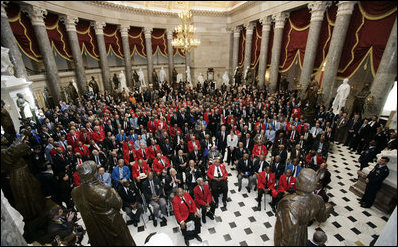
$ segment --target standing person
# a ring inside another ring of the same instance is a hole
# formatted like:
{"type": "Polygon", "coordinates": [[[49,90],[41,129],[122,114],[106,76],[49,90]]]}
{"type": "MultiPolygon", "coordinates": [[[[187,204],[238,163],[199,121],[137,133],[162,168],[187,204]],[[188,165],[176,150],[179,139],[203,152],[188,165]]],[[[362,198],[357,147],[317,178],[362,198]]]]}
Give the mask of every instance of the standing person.
{"type": "Polygon", "coordinates": [[[237,135],[236,136],[234,132],[231,128],[230,133],[227,137],[227,146],[228,150],[227,155],[227,164],[230,165],[230,163],[234,164],[233,155],[234,151],[237,146],[238,142],[238,138],[237,135]]]}
{"type": "Polygon", "coordinates": [[[376,195],[382,184],[385,178],[387,178],[389,174],[389,170],[387,166],[387,162],[388,163],[390,159],[388,157],[384,156],[380,158],[378,163],[368,175],[365,181],[366,183],[366,187],[365,192],[360,202],[361,207],[366,208],[370,208],[373,204],[376,197],[376,195]]]}
{"type": "Polygon", "coordinates": [[[221,158],[223,161],[225,153],[225,149],[227,146],[227,138],[226,127],[224,124],[221,128],[221,130],[217,135],[216,142],[217,140],[217,147],[219,151],[220,151],[222,156],[221,158]]]}

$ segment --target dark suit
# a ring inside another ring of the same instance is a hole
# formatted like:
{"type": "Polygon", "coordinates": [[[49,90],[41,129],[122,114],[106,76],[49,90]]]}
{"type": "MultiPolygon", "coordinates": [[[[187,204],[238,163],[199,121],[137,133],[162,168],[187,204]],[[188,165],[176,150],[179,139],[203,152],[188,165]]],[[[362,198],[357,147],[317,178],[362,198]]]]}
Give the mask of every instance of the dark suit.
{"type": "Polygon", "coordinates": [[[254,184],[255,183],[255,179],[253,175],[254,173],[254,165],[251,159],[249,157],[247,160],[241,159],[238,162],[237,169],[238,173],[237,178],[238,176],[238,184],[239,190],[241,187],[243,178],[247,178],[248,180],[248,186],[247,186],[250,191],[251,188],[253,183],[254,184]],[[242,177],[241,173],[245,174],[242,177]]]}
{"type": "Polygon", "coordinates": [[[277,167],[275,162],[271,163],[271,172],[275,174],[275,179],[278,180],[279,180],[280,176],[283,175],[285,168],[284,162],[283,164],[282,161],[281,161],[278,166],[279,167],[277,167]]]}
{"type": "Polygon", "coordinates": [[[387,178],[389,174],[389,170],[387,166],[386,165],[382,166],[381,167],[378,163],[368,175],[367,174],[367,179],[369,179],[369,183],[366,184],[366,187],[365,192],[361,200],[361,202],[367,207],[371,207],[376,197],[376,195],[382,184],[385,178],[387,178]]]}
{"type": "Polygon", "coordinates": [[[163,191],[162,186],[160,181],[157,177],[153,177],[154,189],[157,197],[159,195],[159,199],[156,203],[152,198],[154,195],[151,190],[150,181],[149,179],[145,179],[142,186],[144,195],[147,203],[152,205],[153,209],[152,215],[157,216],[160,209],[161,211],[164,216],[167,215],[166,204],[166,200],[165,200],[163,191]]]}
{"type": "Polygon", "coordinates": [[[228,133],[229,132],[225,131],[224,136],[224,138],[222,138],[222,134],[220,130],[217,134],[216,143],[218,149],[221,153],[221,154],[223,158],[225,153],[225,149],[227,146],[227,137],[228,133]]]}
{"type": "Polygon", "coordinates": [[[259,173],[266,170],[265,169],[265,168],[270,165],[267,161],[264,160],[263,162],[263,166],[260,172],[259,171],[261,167],[261,161],[258,159],[254,162],[253,167],[253,173],[259,173]]]}
{"type": "Polygon", "coordinates": [[[72,221],[68,222],[64,217],[62,217],[60,222],[52,220],[48,223],[47,230],[49,235],[51,239],[53,239],[58,235],[61,239],[62,240],[66,241],[66,237],[72,241],[69,241],[75,243],[75,239],[76,238],[69,235],[73,234],[74,228],[74,222],[72,221]]]}
{"type": "Polygon", "coordinates": [[[206,174],[199,169],[195,169],[192,173],[190,170],[190,167],[187,167],[186,172],[186,185],[187,183],[189,193],[193,196],[193,190],[194,188],[197,184],[196,180],[200,177],[204,176],[201,174],[206,174]],[[194,179],[194,182],[191,181],[194,179]]]}
{"type": "Polygon", "coordinates": [[[349,146],[351,149],[355,143],[354,139],[355,139],[358,133],[359,128],[361,127],[362,123],[360,119],[356,120],[356,122],[353,118],[349,120],[347,124],[348,135],[344,145],[349,146]]]}
{"type": "Polygon", "coordinates": [[[142,204],[141,206],[142,200],[138,189],[132,182],[128,188],[128,192],[126,192],[126,190],[124,186],[119,186],[118,189],[118,193],[120,196],[122,200],[123,204],[123,209],[129,217],[137,222],[139,221],[140,216],[143,211],[142,204]],[[136,213],[133,213],[132,210],[131,206],[135,204],[136,202],[137,204],[136,209],[137,209],[136,213]]]}
{"type": "MultiPolygon", "coordinates": [[[[172,185],[169,184],[172,182],[172,177],[169,175],[167,175],[165,179],[165,185],[164,189],[166,196],[166,198],[169,198],[170,194],[173,192],[173,188],[174,184],[172,185]]],[[[177,173],[175,178],[181,180],[177,183],[174,183],[177,185],[175,190],[175,195],[177,191],[176,190],[178,188],[182,188],[183,186],[183,178],[181,173],[177,173]]]]}
{"type": "Polygon", "coordinates": [[[374,160],[377,154],[377,151],[376,146],[371,146],[366,150],[364,150],[361,154],[359,158],[360,166],[360,170],[362,170],[364,168],[369,166],[368,164],[374,160]]]}
{"type": "Polygon", "coordinates": [[[358,131],[358,133],[357,137],[355,141],[356,147],[354,147],[359,153],[361,152],[370,140],[370,134],[371,128],[368,123],[364,126],[362,125],[358,131]]]}
{"type": "Polygon", "coordinates": [[[321,151],[321,155],[324,157],[326,157],[328,153],[329,147],[329,142],[328,144],[325,140],[323,143],[322,147],[320,148],[319,149],[320,145],[320,141],[315,141],[313,147],[311,148],[317,152],[320,150],[321,151]]]}
{"type": "Polygon", "coordinates": [[[100,166],[105,168],[105,170],[109,170],[108,163],[106,157],[101,153],[99,153],[98,157],[98,161],[94,155],[90,155],[90,160],[92,160],[98,164],[96,165],[102,165],[100,166]]]}

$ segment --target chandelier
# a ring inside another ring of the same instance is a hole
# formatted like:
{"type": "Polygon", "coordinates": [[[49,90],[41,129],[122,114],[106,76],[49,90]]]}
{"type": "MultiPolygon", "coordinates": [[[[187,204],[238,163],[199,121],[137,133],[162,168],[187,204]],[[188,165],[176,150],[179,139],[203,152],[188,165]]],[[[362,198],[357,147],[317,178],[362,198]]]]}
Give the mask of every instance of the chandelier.
{"type": "Polygon", "coordinates": [[[178,15],[181,20],[181,24],[175,27],[174,31],[176,32],[176,38],[173,38],[172,42],[172,46],[175,48],[184,50],[184,52],[190,51],[191,49],[196,48],[199,44],[200,46],[200,40],[194,38],[194,36],[196,29],[192,24],[192,14],[190,10],[185,10],[181,12],[178,15]]]}

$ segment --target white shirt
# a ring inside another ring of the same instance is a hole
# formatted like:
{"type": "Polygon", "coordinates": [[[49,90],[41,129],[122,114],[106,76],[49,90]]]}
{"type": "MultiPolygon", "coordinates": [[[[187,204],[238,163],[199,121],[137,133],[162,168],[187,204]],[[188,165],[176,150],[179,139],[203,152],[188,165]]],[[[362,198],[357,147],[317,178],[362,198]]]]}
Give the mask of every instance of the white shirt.
{"type": "Polygon", "coordinates": [[[262,160],[258,161],[260,162],[260,167],[258,171],[258,173],[262,172],[262,168],[263,168],[264,161],[260,161],[262,160]]]}
{"type": "Polygon", "coordinates": [[[220,166],[216,167],[218,166],[215,166],[214,173],[214,177],[217,177],[218,179],[218,174],[217,170],[219,170],[221,175],[221,178],[223,174],[220,168],[220,166]]]}
{"type": "Polygon", "coordinates": [[[228,135],[227,138],[227,146],[230,147],[237,147],[238,141],[238,139],[237,135],[228,135]]]}

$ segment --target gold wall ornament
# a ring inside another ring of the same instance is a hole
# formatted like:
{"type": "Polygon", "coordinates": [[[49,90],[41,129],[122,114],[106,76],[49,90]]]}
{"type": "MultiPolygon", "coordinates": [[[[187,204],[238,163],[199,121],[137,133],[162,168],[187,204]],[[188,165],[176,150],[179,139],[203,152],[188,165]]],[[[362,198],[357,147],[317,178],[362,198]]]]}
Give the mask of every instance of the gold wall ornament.
{"type": "Polygon", "coordinates": [[[366,99],[366,104],[370,105],[371,104],[372,104],[374,100],[374,96],[373,95],[369,95],[366,99]]]}

